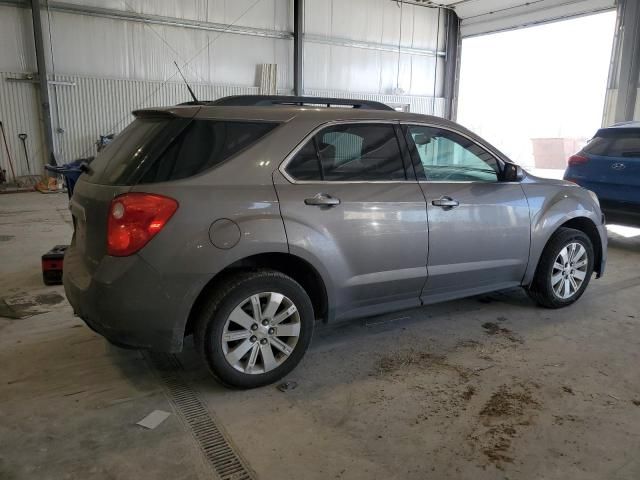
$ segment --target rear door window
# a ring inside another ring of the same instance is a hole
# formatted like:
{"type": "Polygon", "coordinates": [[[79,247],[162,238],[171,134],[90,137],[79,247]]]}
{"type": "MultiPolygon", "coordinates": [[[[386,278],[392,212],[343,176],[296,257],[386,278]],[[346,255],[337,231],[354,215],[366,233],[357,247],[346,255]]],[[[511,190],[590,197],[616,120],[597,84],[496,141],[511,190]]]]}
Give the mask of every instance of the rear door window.
{"type": "Polygon", "coordinates": [[[136,120],[99,154],[91,165],[93,173],[88,180],[97,183],[117,185],[131,185],[139,183],[156,183],[187,178],[217,166],[242,150],[253,144],[276,127],[277,123],[212,120],[162,119],[145,118],[136,120]]]}
{"type": "Polygon", "coordinates": [[[314,136],[296,155],[287,167],[288,174],[296,180],[353,181],[398,181],[407,179],[403,159],[394,126],[390,124],[344,124],[326,128],[314,136]]]}
{"type": "Polygon", "coordinates": [[[640,158],[640,129],[631,128],[627,129],[619,128],[611,128],[613,129],[600,130],[596,135],[584,148],[582,152],[593,155],[608,157],[627,157],[640,158]]]}

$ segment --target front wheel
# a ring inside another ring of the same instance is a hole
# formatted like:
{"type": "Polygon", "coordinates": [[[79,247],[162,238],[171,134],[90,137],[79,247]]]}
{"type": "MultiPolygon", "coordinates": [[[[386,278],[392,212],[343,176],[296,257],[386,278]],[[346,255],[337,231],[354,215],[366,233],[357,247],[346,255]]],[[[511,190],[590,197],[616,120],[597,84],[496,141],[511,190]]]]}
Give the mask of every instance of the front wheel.
{"type": "Polygon", "coordinates": [[[314,326],[314,313],[310,299],[302,287],[293,279],[279,272],[267,270],[244,272],[230,277],[214,295],[199,315],[195,332],[195,342],[211,372],[225,384],[242,388],[254,388],[275,382],[287,374],[299,363],[310,343],[314,326]]]}
{"type": "Polygon", "coordinates": [[[589,283],[594,267],[594,252],[592,243],[588,236],[581,231],[569,228],[560,228],[550,239],[541,256],[532,284],[527,291],[532,299],[542,306],[549,308],[559,308],[570,305],[580,298],[589,283]]]}

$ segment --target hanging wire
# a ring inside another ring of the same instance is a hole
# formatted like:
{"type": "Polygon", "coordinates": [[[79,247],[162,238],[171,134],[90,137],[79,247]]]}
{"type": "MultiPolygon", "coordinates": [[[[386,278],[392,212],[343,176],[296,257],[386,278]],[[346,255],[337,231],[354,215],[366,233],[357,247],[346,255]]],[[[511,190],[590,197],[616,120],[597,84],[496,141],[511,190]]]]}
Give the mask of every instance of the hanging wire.
{"type": "MultiPolygon", "coordinates": [[[[184,61],[180,53],[168,42],[164,36],[160,33],[150,24],[145,22],[144,26],[151,30],[155,34],[175,55],[180,61],[184,61]]],[[[193,69],[190,66],[189,69],[197,78],[200,82],[206,83],[206,81],[193,69]]],[[[125,11],[127,8],[132,12],[137,13],[133,7],[125,0],[121,0],[125,7],[125,11]]],[[[188,65],[185,63],[183,67],[188,65]]],[[[208,2],[207,5],[208,8],[208,2]]],[[[208,16],[207,19],[208,22],[208,16]]]]}
{"type": "MultiPolygon", "coordinates": [[[[194,60],[206,49],[231,28],[234,26],[262,0],[256,0],[246,9],[232,22],[226,25],[224,29],[215,36],[204,46],[185,62],[181,65],[181,69],[185,68],[194,60]]],[[[132,110],[136,110],[145,104],[147,100],[155,95],[172,79],[178,75],[178,71],[176,71],[160,83],[156,88],[133,107],[132,110]]],[[[126,121],[129,120],[129,112],[106,131],[113,133],[126,121]]],[[[82,152],[81,157],[83,157],[93,148],[93,144],[82,152]]]]}

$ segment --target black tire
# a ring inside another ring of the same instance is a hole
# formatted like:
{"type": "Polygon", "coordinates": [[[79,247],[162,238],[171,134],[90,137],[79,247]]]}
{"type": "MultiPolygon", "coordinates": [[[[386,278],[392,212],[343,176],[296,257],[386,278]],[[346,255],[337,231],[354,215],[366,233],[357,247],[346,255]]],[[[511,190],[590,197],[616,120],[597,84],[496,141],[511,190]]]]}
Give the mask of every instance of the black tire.
{"type": "Polygon", "coordinates": [[[557,230],[548,242],[540,258],[533,281],[527,291],[530,297],[541,306],[552,309],[561,308],[572,304],[581,297],[588,285],[593,273],[595,256],[592,242],[586,234],[578,230],[563,227],[557,230]],[[557,295],[551,284],[551,279],[554,262],[564,247],[575,242],[583,246],[586,250],[588,263],[586,270],[586,275],[580,287],[569,297],[564,299],[557,295]]]}
{"type": "Polygon", "coordinates": [[[259,270],[239,273],[226,278],[224,284],[214,292],[210,299],[199,312],[196,322],[194,333],[195,345],[212,374],[224,385],[241,388],[254,388],[270,384],[282,378],[295,368],[304,355],[311,341],[315,320],[313,307],[309,297],[303,288],[289,276],[273,270],[259,270]],[[263,373],[255,374],[245,373],[235,369],[227,360],[222,350],[222,337],[225,323],[232,311],[248,297],[261,292],[275,292],[283,294],[295,304],[300,317],[300,332],[293,351],[283,363],[274,369],[263,373]]]}

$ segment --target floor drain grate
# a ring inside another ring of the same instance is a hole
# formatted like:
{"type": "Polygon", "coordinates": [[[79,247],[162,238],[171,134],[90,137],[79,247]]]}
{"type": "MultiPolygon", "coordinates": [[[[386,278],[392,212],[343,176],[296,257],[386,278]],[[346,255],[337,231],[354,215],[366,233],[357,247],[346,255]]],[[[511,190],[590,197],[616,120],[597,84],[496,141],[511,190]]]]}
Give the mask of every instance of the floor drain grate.
{"type": "Polygon", "coordinates": [[[203,403],[181,375],[182,366],[175,356],[169,354],[149,353],[148,357],[151,363],[158,373],[168,391],[170,399],[179,414],[190,428],[208,462],[222,480],[252,480],[256,478],[235,450],[216,423],[203,403]]]}

